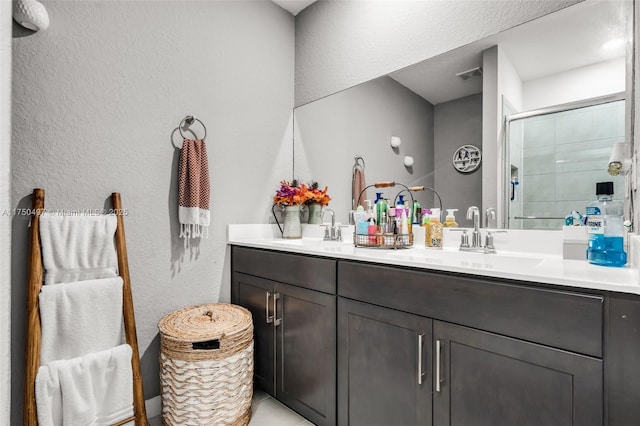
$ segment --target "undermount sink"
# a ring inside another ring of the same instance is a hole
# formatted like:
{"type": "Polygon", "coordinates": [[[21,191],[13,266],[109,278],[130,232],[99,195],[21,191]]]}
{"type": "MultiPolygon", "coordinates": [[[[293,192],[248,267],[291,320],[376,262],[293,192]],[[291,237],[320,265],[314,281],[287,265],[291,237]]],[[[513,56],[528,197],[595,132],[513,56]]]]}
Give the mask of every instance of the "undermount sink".
{"type": "MultiPolygon", "coordinates": [[[[275,239],[271,242],[275,244],[288,245],[293,245],[302,246],[303,244],[303,239],[275,239]]],[[[309,242],[309,239],[305,241],[309,242]]]]}
{"type": "Polygon", "coordinates": [[[407,250],[390,252],[388,256],[393,259],[397,259],[422,263],[431,263],[477,269],[500,269],[519,270],[533,268],[539,265],[544,259],[533,257],[507,254],[487,254],[479,252],[470,252],[455,250],[433,250],[417,248],[407,250]]]}
{"type": "Polygon", "coordinates": [[[269,242],[274,244],[286,246],[313,247],[313,248],[330,247],[337,247],[346,245],[350,245],[353,243],[349,240],[338,241],[332,240],[324,240],[321,238],[313,238],[306,237],[299,239],[275,239],[269,242]]]}

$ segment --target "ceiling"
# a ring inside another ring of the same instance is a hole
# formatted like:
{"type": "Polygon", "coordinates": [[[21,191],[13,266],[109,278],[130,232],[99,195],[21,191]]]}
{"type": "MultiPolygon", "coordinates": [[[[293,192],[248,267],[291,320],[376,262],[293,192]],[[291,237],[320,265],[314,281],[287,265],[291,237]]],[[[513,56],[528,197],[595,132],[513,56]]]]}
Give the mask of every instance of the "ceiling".
{"type": "Polygon", "coordinates": [[[295,16],[301,11],[311,4],[317,0],[271,0],[275,3],[295,16]]]}
{"type": "Polygon", "coordinates": [[[432,103],[436,104],[482,92],[482,78],[478,77],[462,80],[456,74],[482,65],[482,51],[495,45],[500,45],[521,78],[523,82],[624,56],[625,52],[624,44],[615,49],[606,50],[602,48],[603,42],[616,38],[623,38],[627,36],[625,27],[619,23],[623,21],[624,12],[621,8],[622,2],[586,1],[471,44],[392,73],[391,77],[432,103]]]}

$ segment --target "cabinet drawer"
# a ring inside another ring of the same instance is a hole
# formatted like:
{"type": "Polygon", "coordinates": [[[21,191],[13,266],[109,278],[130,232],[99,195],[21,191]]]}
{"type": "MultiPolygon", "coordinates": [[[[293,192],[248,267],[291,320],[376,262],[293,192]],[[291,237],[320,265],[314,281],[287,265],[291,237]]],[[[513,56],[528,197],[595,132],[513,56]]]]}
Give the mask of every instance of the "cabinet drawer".
{"type": "Polygon", "coordinates": [[[232,270],[281,282],[332,294],[336,294],[336,260],[262,250],[237,246],[232,246],[232,270]]]}
{"type": "Polygon", "coordinates": [[[596,357],[602,357],[603,309],[603,298],[599,296],[539,288],[523,284],[494,281],[489,279],[441,273],[426,272],[383,266],[341,261],[338,265],[338,295],[450,322],[596,357]]]}

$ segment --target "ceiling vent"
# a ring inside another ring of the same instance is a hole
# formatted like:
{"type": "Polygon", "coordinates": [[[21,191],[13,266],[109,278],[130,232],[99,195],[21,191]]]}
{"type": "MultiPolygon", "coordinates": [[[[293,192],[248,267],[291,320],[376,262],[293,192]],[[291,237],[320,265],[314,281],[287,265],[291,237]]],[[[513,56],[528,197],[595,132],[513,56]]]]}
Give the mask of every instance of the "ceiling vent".
{"type": "Polygon", "coordinates": [[[484,73],[481,67],[477,67],[470,69],[456,74],[456,76],[463,80],[467,80],[473,77],[480,76],[484,73]]]}

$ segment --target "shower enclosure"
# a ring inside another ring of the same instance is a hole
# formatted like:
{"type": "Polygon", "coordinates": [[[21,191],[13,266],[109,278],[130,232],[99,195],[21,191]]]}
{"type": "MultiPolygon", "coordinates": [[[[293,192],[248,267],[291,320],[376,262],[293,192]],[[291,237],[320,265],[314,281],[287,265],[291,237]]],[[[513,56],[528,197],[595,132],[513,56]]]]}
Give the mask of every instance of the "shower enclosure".
{"type": "Polygon", "coordinates": [[[540,110],[509,115],[505,119],[505,167],[506,185],[505,204],[507,209],[506,226],[512,229],[561,229],[564,224],[564,218],[574,210],[584,214],[586,206],[595,199],[596,182],[614,181],[614,199],[624,200],[625,185],[624,176],[611,176],[606,172],[612,145],[617,142],[623,142],[625,137],[625,108],[624,93],[540,110]]]}

